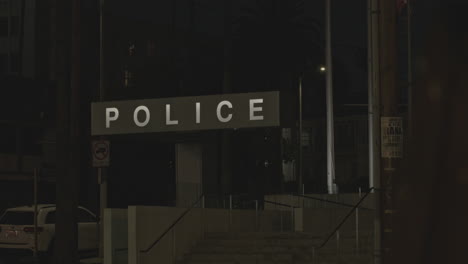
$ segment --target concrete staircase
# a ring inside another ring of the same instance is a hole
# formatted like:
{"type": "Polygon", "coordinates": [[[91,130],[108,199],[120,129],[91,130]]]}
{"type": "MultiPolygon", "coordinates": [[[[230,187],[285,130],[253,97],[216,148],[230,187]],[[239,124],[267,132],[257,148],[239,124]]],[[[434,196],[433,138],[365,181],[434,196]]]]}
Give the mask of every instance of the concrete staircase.
{"type": "Polygon", "coordinates": [[[304,233],[272,233],[259,232],[255,233],[209,233],[205,235],[205,239],[196,245],[190,253],[179,259],[178,264],[293,264],[304,264],[308,263],[327,264],[349,263],[352,264],[372,264],[372,249],[371,239],[362,239],[359,252],[356,249],[356,239],[351,235],[340,237],[339,246],[336,239],[330,240],[327,245],[319,250],[314,250],[313,247],[319,245],[323,240],[323,238],[304,233]]]}

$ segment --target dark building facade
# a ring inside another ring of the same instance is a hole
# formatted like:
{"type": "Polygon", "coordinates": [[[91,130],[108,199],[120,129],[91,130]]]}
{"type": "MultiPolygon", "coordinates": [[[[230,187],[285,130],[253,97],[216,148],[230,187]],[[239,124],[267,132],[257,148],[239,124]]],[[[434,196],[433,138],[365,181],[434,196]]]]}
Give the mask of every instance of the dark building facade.
{"type": "MultiPolygon", "coordinates": [[[[82,100],[81,125],[82,141],[81,156],[80,203],[94,209],[98,208],[97,168],[91,168],[90,133],[90,102],[103,101],[269,91],[280,91],[282,99],[281,110],[281,127],[193,132],[110,136],[111,148],[111,161],[107,173],[109,185],[109,207],[125,207],[131,204],[176,205],[185,199],[180,193],[189,193],[192,198],[201,193],[221,199],[230,193],[260,200],[267,194],[298,192],[299,145],[303,151],[303,182],[307,193],[325,193],[326,188],[325,77],[318,69],[323,63],[324,31],[322,19],[323,6],[297,1],[286,2],[272,1],[214,1],[210,2],[184,1],[106,1],[103,14],[103,88],[99,90],[99,7],[97,1],[83,1],[81,9],[81,68],[82,100]],[[303,81],[303,134],[299,140],[298,126],[299,120],[298,98],[299,76],[303,81]],[[184,170],[188,165],[200,168],[197,172],[184,170]]],[[[23,114],[35,123],[24,130],[24,141],[31,142],[35,161],[22,173],[21,169],[3,169],[2,183],[30,194],[33,168],[40,168],[42,191],[41,202],[54,202],[54,192],[56,160],[56,128],[55,83],[57,72],[56,68],[54,10],[53,1],[27,1],[24,9],[16,5],[22,1],[1,1],[2,6],[11,6],[11,13],[2,10],[2,28],[8,31],[0,35],[0,42],[17,43],[21,39],[34,38],[35,42],[24,45],[23,65],[28,65],[28,73],[14,73],[17,66],[5,67],[5,60],[11,64],[19,52],[19,47],[1,48],[2,70],[8,80],[29,78],[28,81],[11,81],[11,88],[22,82],[22,88],[10,89],[8,108],[19,105],[28,106],[31,111],[23,114]],[[25,30],[17,30],[13,17],[30,22],[23,22],[25,30]],[[31,101],[23,100],[26,93],[31,101]]],[[[336,173],[341,192],[354,192],[367,186],[367,110],[349,105],[366,103],[365,34],[359,33],[349,46],[338,36],[334,50],[334,61],[336,173]]],[[[0,151],[6,161],[30,154],[18,154],[22,143],[14,143],[18,131],[10,122],[25,124],[9,115],[5,123],[4,147],[0,151]]],[[[30,197],[11,202],[15,204],[29,203],[30,197]]]]}

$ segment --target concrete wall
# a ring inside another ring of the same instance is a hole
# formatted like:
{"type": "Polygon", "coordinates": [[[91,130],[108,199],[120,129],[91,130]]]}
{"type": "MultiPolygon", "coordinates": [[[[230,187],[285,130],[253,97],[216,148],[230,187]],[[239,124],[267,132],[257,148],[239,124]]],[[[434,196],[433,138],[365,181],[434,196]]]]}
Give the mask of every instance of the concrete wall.
{"type": "Polygon", "coordinates": [[[127,209],[105,209],[104,214],[104,264],[124,264],[128,263],[128,218],[127,209]]]}

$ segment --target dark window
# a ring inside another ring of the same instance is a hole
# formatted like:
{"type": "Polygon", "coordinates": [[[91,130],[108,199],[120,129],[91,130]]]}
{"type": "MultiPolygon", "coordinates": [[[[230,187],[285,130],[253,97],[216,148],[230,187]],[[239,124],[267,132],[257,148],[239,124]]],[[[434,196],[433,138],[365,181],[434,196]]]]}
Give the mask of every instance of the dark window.
{"type": "Polygon", "coordinates": [[[14,16],[10,18],[10,32],[11,36],[19,36],[20,27],[19,18],[18,16],[14,16]]]}
{"type": "Polygon", "coordinates": [[[0,74],[2,73],[6,73],[8,69],[8,59],[7,54],[0,54],[0,74]]]}
{"type": "Polygon", "coordinates": [[[79,209],[78,212],[78,222],[83,223],[96,222],[95,218],[89,213],[86,211],[82,209],[79,209]]]}
{"type": "Polygon", "coordinates": [[[0,36],[8,36],[8,18],[6,17],[0,17],[0,36]]]}
{"type": "Polygon", "coordinates": [[[30,128],[32,129],[24,130],[22,131],[23,141],[23,154],[30,155],[40,155],[42,152],[42,147],[39,142],[43,137],[42,132],[42,130],[37,128],[30,128]]]}
{"type": "Polygon", "coordinates": [[[10,23],[9,25],[8,17],[0,17],[0,36],[4,37],[8,36],[8,30],[10,27],[10,35],[13,36],[18,36],[19,34],[19,17],[17,16],[13,16],[11,17],[10,18],[10,23]]]}
{"type": "Polygon", "coordinates": [[[45,223],[48,224],[54,224],[56,223],[55,214],[56,216],[56,211],[50,211],[47,215],[45,223]]]}
{"type": "Polygon", "coordinates": [[[18,53],[12,53],[11,56],[10,61],[11,59],[11,72],[18,72],[20,67],[20,57],[18,53]]]}
{"type": "Polygon", "coordinates": [[[34,223],[34,213],[32,212],[12,211],[7,211],[2,217],[0,220],[0,224],[13,225],[33,225],[34,223]]]}

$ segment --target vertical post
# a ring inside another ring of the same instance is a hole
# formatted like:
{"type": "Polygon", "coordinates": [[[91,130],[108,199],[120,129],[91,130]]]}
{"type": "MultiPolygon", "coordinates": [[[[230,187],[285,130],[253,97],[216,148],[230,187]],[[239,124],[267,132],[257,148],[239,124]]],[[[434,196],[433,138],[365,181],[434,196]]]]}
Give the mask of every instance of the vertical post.
{"type": "Polygon", "coordinates": [[[104,255],[104,211],[107,206],[107,184],[105,179],[104,178],[103,174],[103,170],[101,167],[97,168],[98,176],[100,187],[100,210],[99,237],[99,256],[102,258],[104,255]]]}
{"type": "Polygon", "coordinates": [[[258,200],[255,200],[255,230],[258,230],[259,225],[258,222],[258,200]]]}
{"type": "MultiPolygon", "coordinates": [[[[367,19],[368,27],[368,66],[369,70],[368,83],[368,91],[369,133],[369,188],[380,189],[380,63],[379,44],[380,40],[379,36],[380,12],[379,0],[368,0],[368,15],[367,19]]],[[[375,202],[374,231],[374,264],[381,264],[380,250],[381,246],[380,202],[380,194],[376,192],[374,196],[375,202]]]]}
{"type": "Polygon", "coordinates": [[[69,144],[69,99],[70,91],[69,87],[70,45],[70,38],[69,33],[71,29],[70,24],[68,20],[71,14],[71,8],[70,1],[51,1],[54,9],[53,20],[55,31],[55,51],[54,62],[55,78],[57,85],[56,105],[57,121],[56,135],[57,139],[57,149],[56,153],[57,165],[57,175],[61,175],[56,180],[56,190],[57,203],[55,232],[56,230],[54,257],[54,263],[70,263],[75,261],[72,256],[73,252],[70,246],[74,235],[68,232],[71,228],[68,224],[67,213],[63,211],[72,204],[69,197],[69,188],[67,188],[67,182],[69,182],[69,167],[70,163],[69,154],[70,150],[68,146],[69,144]]]}
{"type": "Polygon", "coordinates": [[[291,214],[291,232],[293,232],[295,230],[294,225],[295,225],[294,212],[294,207],[292,206],[290,206],[291,214]]]}
{"type": "Polygon", "coordinates": [[[337,247],[337,256],[340,252],[340,233],[339,229],[336,233],[337,247]]]}
{"type": "Polygon", "coordinates": [[[204,237],[205,231],[205,225],[204,221],[205,215],[205,209],[204,211],[205,205],[205,196],[203,195],[201,199],[201,208],[200,217],[201,235],[201,239],[205,238],[204,237]]]}
{"type": "MultiPolygon", "coordinates": [[[[385,0],[380,0],[380,30],[379,34],[380,40],[380,60],[381,70],[380,74],[381,86],[381,117],[396,117],[400,115],[398,108],[399,96],[397,66],[397,49],[396,44],[397,20],[397,10],[394,2],[385,0]]],[[[395,170],[398,166],[400,159],[396,157],[382,156],[383,152],[381,151],[381,177],[380,206],[379,211],[381,219],[381,251],[383,263],[391,263],[392,251],[392,239],[393,233],[392,222],[394,209],[392,185],[397,174],[395,170]]]]}
{"type": "Polygon", "coordinates": [[[282,210],[279,210],[280,216],[280,232],[283,232],[283,215],[282,210]]]}
{"type": "Polygon", "coordinates": [[[409,137],[412,133],[412,98],[413,82],[412,59],[412,7],[411,0],[407,0],[407,22],[408,42],[407,47],[408,51],[408,132],[409,130],[408,135],[409,137]]]}
{"type": "Polygon", "coordinates": [[[313,247],[312,248],[312,263],[315,263],[316,255],[316,250],[315,246],[313,247]]]}
{"type": "Polygon", "coordinates": [[[34,170],[34,256],[35,262],[37,259],[38,235],[37,231],[38,227],[38,222],[37,218],[38,210],[38,172],[36,168],[34,170]]]}
{"type": "Polygon", "coordinates": [[[298,152],[299,156],[298,161],[298,175],[297,179],[298,185],[298,193],[302,193],[301,192],[303,181],[303,176],[302,169],[303,165],[302,161],[303,161],[302,140],[302,135],[303,125],[302,118],[303,120],[302,113],[302,76],[300,76],[299,79],[299,88],[298,92],[299,108],[299,114],[298,127],[299,125],[298,132],[298,138],[299,136],[298,145],[298,152]]]}
{"type": "Polygon", "coordinates": [[[99,13],[100,11],[99,18],[99,22],[100,34],[99,38],[100,44],[99,42],[100,47],[100,51],[99,64],[100,62],[99,69],[99,74],[100,78],[99,87],[99,100],[102,101],[104,96],[104,66],[103,61],[104,63],[103,44],[103,26],[104,28],[103,21],[103,16],[104,0],[100,0],[100,4],[99,13]]]}
{"type": "MultiPolygon", "coordinates": [[[[305,197],[301,197],[302,201],[302,208],[305,208],[305,197]]],[[[303,183],[302,188],[302,195],[305,195],[305,186],[303,183]]]]}
{"type": "Polygon", "coordinates": [[[7,41],[7,73],[10,74],[11,72],[11,4],[11,0],[8,0],[7,4],[8,14],[8,18],[7,41]]]}
{"type": "Polygon", "coordinates": [[[25,12],[26,0],[21,0],[20,5],[20,13],[18,17],[20,18],[19,25],[18,46],[18,67],[17,72],[19,76],[23,76],[23,57],[24,51],[23,53],[24,47],[24,43],[25,23],[25,12]]]}
{"type": "Polygon", "coordinates": [[[325,53],[326,59],[326,92],[327,114],[327,177],[328,193],[332,194],[337,192],[337,187],[335,183],[334,156],[334,129],[333,106],[333,95],[332,72],[332,64],[331,41],[331,0],[326,0],[326,49],[325,53]]]}
{"type": "Polygon", "coordinates": [[[231,230],[232,226],[232,194],[230,194],[229,197],[229,230],[231,230]]]}
{"type": "MultiPolygon", "coordinates": [[[[105,172],[103,172],[103,169],[99,167],[97,170],[99,180],[100,194],[100,209],[99,238],[99,256],[102,260],[104,256],[104,234],[103,221],[104,211],[107,206],[107,177],[104,176],[105,172]]],[[[99,39],[100,43],[99,69],[99,77],[100,75],[99,84],[99,99],[101,102],[104,98],[105,90],[104,83],[105,85],[104,60],[104,35],[103,37],[104,21],[103,15],[104,9],[104,0],[100,0],[99,17],[99,22],[100,34],[99,39]]]]}
{"type": "Polygon", "coordinates": [[[172,230],[172,260],[174,264],[176,263],[176,243],[175,228],[177,227],[173,227],[172,230]]]}
{"type": "MultiPolygon", "coordinates": [[[[356,221],[356,252],[358,256],[359,254],[359,208],[357,207],[355,211],[356,221]]],[[[358,195],[360,201],[361,195],[361,188],[359,187],[358,195]]]]}

